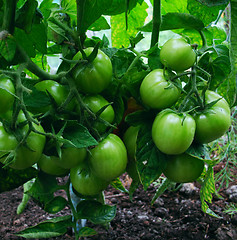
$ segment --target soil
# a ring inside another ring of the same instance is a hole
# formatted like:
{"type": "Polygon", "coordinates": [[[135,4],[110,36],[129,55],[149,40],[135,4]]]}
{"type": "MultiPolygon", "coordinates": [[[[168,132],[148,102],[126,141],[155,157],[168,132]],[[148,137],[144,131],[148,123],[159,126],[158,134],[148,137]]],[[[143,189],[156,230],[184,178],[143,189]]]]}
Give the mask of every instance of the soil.
{"type": "MultiPolygon", "coordinates": [[[[201,207],[199,196],[199,189],[190,184],[188,189],[193,191],[182,190],[176,191],[165,191],[163,195],[157,199],[152,207],[150,203],[153,196],[156,190],[156,186],[151,185],[145,193],[141,186],[134,194],[133,202],[130,201],[128,195],[110,187],[105,191],[106,203],[117,205],[117,215],[111,223],[111,227],[107,230],[101,226],[95,225],[88,223],[87,226],[92,227],[99,233],[95,236],[86,238],[96,240],[150,240],[157,239],[172,240],[176,239],[187,240],[193,239],[198,240],[210,239],[211,240],[229,240],[237,239],[237,215],[232,215],[222,212],[231,201],[224,190],[220,192],[222,198],[214,197],[213,202],[210,206],[215,213],[222,217],[221,219],[215,218],[203,213],[201,207]]],[[[24,229],[24,228],[35,225],[44,220],[55,217],[54,215],[48,214],[41,209],[31,200],[29,202],[24,212],[17,216],[16,209],[22,198],[22,186],[14,190],[0,194],[0,239],[6,240],[15,239],[19,240],[24,239],[14,235],[14,233],[24,229]]],[[[70,228],[67,233],[63,236],[51,239],[66,240],[74,239],[73,233],[70,228]]],[[[69,208],[65,208],[58,215],[65,215],[71,212],[69,208]]],[[[130,179],[124,176],[123,180],[125,185],[130,184],[130,179]]]]}

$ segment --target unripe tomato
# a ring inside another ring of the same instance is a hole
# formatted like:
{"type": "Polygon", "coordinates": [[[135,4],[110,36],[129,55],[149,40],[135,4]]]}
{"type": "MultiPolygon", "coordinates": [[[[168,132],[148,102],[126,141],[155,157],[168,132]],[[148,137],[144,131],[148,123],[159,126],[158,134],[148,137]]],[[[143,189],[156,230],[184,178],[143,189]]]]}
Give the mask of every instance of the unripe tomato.
{"type": "Polygon", "coordinates": [[[186,151],[192,143],[194,138],[196,126],[195,121],[191,115],[187,114],[178,114],[168,109],[160,112],[156,117],[153,123],[152,128],[152,138],[155,144],[160,151],[166,154],[180,154],[186,151]]]}
{"type": "Polygon", "coordinates": [[[61,167],[57,164],[57,162],[59,159],[58,157],[52,156],[48,156],[44,154],[43,153],[37,164],[40,169],[44,172],[50,175],[59,176],[64,176],[69,173],[69,170],[61,167]]]}
{"type": "MultiPolygon", "coordinates": [[[[55,81],[51,80],[44,80],[35,84],[34,86],[37,90],[45,92],[47,94],[49,93],[53,98],[58,106],[60,106],[66,99],[69,93],[69,90],[63,85],[62,85],[55,81]]],[[[43,107],[37,110],[43,113],[47,112],[51,107],[51,105],[43,107]]],[[[72,100],[67,106],[67,110],[71,110],[73,109],[75,105],[75,101],[72,100]]]]}
{"type": "Polygon", "coordinates": [[[211,91],[207,90],[205,94],[205,100],[206,104],[210,103],[219,99],[221,99],[216,103],[211,107],[211,108],[200,113],[194,114],[194,118],[196,122],[196,127],[195,140],[200,143],[208,143],[220,137],[225,134],[225,133],[229,128],[231,124],[231,113],[230,108],[228,104],[225,99],[218,94],[218,93],[211,91]]]}
{"type": "Polygon", "coordinates": [[[0,101],[1,105],[0,110],[0,115],[4,114],[8,111],[13,107],[14,99],[16,98],[11,94],[15,94],[15,89],[14,85],[9,77],[7,77],[3,75],[1,75],[0,78],[0,101]]]}
{"type": "MultiPolygon", "coordinates": [[[[100,109],[109,104],[109,103],[105,98],[100,95],[96,94],[98,95],[88,95],[83,98],[84,103],[90,108],[92,112],[97,113],[100,109]]],[[[115,115],[113,107],[110,105],[108,106],[107,106],[105,110],[100,114],[100,118],[110,123],[112,123],[114,120],[115,115]]],[[[106,132],[105,131],[107,127],[104,123],[96,121],[93,125],[98,131],[100,133],[106,132]]]]}
{"type": "Polygon", "coordinates": [[[170,107],[177,101],[180,96],[180,90],[172,83],[167,81],[164,76],[163,71],[162,69],[155,69],[146,76],[143,80],[140,87],[140,95],[143,103],[151,108],[156,109],[162,109],[170,107]]]}
{"type": "Polygon", "coordinates": [[[167,164],[163,172],[166,177],[170,180],[177,183],[183,183],[192,182],[199,178],[203,171],[204,167],[204,163],[202,160],[185,153],[177,155],[167,156],[167,160],[166,162],[167,164]]]}
{"type": "Polygon", "coordinates": [[[190,44],[189,44],[183,39],[178,38],[180,39],[169,39],[162,47],[160,53],[160,59],[163,64],[173,70],[178,71],[183,71],[193,66],[196,60],[196,54],[192,48],[190,44]]]}
{"type": "Polygon", "coordinates": [[[91,170],[87,163],[88,162],[84,162],[79,164],[75,167],[70,170],[70,179],[73,187],[76,191],[82,195],[88,196],[92,196],[96,195],[100,193],[108,187],[109,182],[108,182],[97,177],[91,170]]]}
{"type": "MultiPolygon", "coordinates": [[[[82,93],[96,94],[101,92],[108,87],[112,79],[112,64],[109,58],[105,53],[98,49],[98,53],[96,57],[93,61],[93,62],[88,63],[84,68],[76,67],[73,72],[74,79],[79,91],[84,92],[82,93]]],[[[78,52],[73,58],[73,60],[83,60],[81,52],[78,52]]],[[[84,50],[86,56],[88,56],[92,53],[93,49],[94,48],[90,47],[84,50]]]]}
{"type": "Polygon", "coordinates": [[[110,181],[118,177],[125,171],[127,163],[127,153],[125,145],[119,137],[113,134],[109,134],[106,138],[101,141],[96,147],[91,150],[91,154],[89,156],[89,162],[92,169],[96,176],[106,181],[110,181]]]}

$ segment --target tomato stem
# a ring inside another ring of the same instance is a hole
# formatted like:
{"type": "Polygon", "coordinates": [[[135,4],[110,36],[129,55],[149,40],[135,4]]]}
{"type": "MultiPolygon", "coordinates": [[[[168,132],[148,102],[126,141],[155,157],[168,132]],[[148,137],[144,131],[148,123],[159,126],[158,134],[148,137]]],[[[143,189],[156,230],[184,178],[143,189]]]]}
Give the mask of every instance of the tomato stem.
{"type": "Polygon", "coordinates": [[[15,33],[14,32],[15,24],[15,15],[17,0],[5,0],[4,3],[4,14],[2,26],[2,29],[7,31],[11,34],[15,33]]]}
{"type": "Polygon", "coordinates": [[[161,0],[154,0],[153,7],[153,23],[152,30],[151,43],[150,48],[152,48],[157,42],[158,44],[159,36],[161,21],[161,0]]]}

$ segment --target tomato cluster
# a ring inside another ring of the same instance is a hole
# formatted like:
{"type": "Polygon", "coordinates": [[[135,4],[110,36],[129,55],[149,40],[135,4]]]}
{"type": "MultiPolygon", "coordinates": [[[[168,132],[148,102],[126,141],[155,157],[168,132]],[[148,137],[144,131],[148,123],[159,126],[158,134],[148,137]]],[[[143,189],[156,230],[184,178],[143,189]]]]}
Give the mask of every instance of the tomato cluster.
{"type": "MultiPolygon", "coordinates": [[[[186,153],[192,144],[203,144],[208,143],[222,136],[230,128],[230,108],[226,100],[217,93],[213,91],[205,89],[198,89],[192,92],[188,101],[183,97],[182,90],[182,83],[178,76],[190,68],[194,66],[197,58],[195,52],[189,44],[183,39],[169,39],[162,47],[160,53],[160,59],[164,66],[164,69],[155,69],[148,73],[141,83],[140,88],[140,95],[141,101],[145,108],[156,113],[152,123],[152,129],[151,131],[152,139],[156,147],[161,153],[166,160],[163,167],[163,172],[168,179],[175,182],[191,182],[197,179],[202,173],[204,166],[204,161],[198,157],[186,153]],[[190,99],[193,98],[195,104],[190,104],[190,99]],[[186,111],[183,111],[182,105],[186,105],[186,111]],[[194,98],[198,94],[198,99],[194,98]],[[200,105],[198,101],[203,101],[200,105]]],[[[139,175],[136,163],[136,144],[139,130],[139,126],[135,127],[129,127],[125,133],[124,140],[126,146],[128,150],[129,160],[127,171],[133,179],[139,180],[139,175]]]]}

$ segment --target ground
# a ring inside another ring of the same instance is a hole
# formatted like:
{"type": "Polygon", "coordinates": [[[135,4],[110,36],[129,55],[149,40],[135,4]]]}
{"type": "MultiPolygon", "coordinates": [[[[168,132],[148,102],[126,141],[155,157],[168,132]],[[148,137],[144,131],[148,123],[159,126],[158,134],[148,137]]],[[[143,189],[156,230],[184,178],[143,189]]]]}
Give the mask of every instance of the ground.
{"type": "MultiPolygon", "coordinates": [[[[153,196],[156,190],[156,186],[152,185],[146,192],[140,187],[134,194],[133,202],[130,201],[128,195],[110,187],[105,191],[106,203],[117,205],[117,214],[115,218],[111,223],[110,229],[106,230],[105,228],[88,223],[87,226],[93,227],[99,234],[86,239],[101,240],[138,240],[142,239],[146,240],[157,239],[172,240],[176,239],[187,240],[193,239],[198,240],[210,239],[211,240],[217,239],[218,240],[237,239],[237,216],[224,213],[222,211],[232,202],[225,190],[220,191],[222,198],[214,197],[213,202],[210,206],[213,211],[222,217],[221,219],[212,217],[202,212],[199,197],[199,189],[191,185],[174,192],[168,190],[160,197],[156,201],[152,207],[150,203],[153,196]]],[[[22,186],[12,191],[0,194],[0,239],[6,240],[15,239],[19,240],[24,239],[14,236],[14,233],[27,227],[54,216],[44,212],[31,200],[22,214],[16,215],[16,209],[22,198],[22,186]]],[[[70,228],[64,237],[53,238],[58,240],[73,239],[73,234],[70,228]]],[[[69,214],[70,210],[66,207],[59,215],[69,214]]]]}

